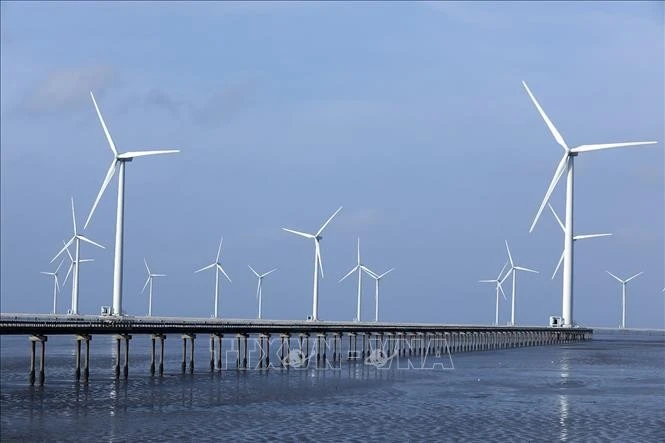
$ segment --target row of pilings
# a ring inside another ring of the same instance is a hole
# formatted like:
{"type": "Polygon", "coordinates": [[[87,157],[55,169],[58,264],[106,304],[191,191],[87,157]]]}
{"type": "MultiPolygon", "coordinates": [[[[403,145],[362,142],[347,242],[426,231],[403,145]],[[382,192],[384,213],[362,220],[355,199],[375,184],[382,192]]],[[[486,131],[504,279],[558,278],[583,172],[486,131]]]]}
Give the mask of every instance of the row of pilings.
{"type": "MultiPolygon", "coordinates": [[[[563,344],[591,340],[592,330],[561,329],[541,330],[501,330],[488,328],[480,331],[422,332],[345,332],[323,333],[286,333],[230,334],[214,333],[209,335],[210,371],[229,369],[283,369],[308,367],[325,368],[337,367],[343,361],[366,361],[369,357],[382,359],[435,355],[451,355],[456,353],[563,344]],[[252,349],[247,348],[250,340],[254,341],[252,349]],[[233,357],[229,359],[229,351],[233,357]]],[[[89,381],[91,334],[76,334],[75,339],[75,379],[89,381]],[[85,347],[84,358],[80,355],[83,343],[85,347]]],[[[114,369],[115,379],[128,378],[131,334],[115,334],[115,360],[114,369]]],[[[47,335],[33,335],[29,337],[31,354],[29,374],[30,385],[36,383],[36,344],[40,344],[39,384],[45,383],[45,364],[47,335]]],[[[157,333],[149,335],[151,340],[149,372],[151,376],[164,374],[164,345],[166,334],[157,333]]],[[[181,373],[193,373],[196,334],[192,333],[179,334],[182,341],[181,373]]]]}

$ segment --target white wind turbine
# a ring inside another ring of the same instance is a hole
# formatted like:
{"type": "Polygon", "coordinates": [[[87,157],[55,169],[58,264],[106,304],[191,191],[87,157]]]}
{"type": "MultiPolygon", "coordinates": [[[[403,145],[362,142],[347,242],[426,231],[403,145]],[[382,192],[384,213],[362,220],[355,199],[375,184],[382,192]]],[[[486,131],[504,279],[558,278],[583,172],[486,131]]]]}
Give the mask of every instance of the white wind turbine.
{"type": "Polygon", "coordinates": [[[196,273],[215,267],[215,284],[214,317],[218,318],[219,292],[219,272],[221,271],[231,284],[231,280],[224,270],[221,265],[220,260],[221,249],[223,241],[223,237],[221,237],[215,262],[202,268],[194,272],[196,273]]]}
{"type": "Polygon", "coordinates": [[[642,274],[644,272],[640,272],[625,280],[620,279],[620,278],[608,271],[605,271],[614,278],[621,283],[622,287],[622,319],[621,328],[625,328],[626,318],[626,287],[627,283],[642,274]]]}
{"type": "Polygon", "coordinates": [[[262,284],[263,278],[276,271],[277,267],[263,274],[258,274],[252,267],[248,265],[249,268],[254,274],[258,279],[257,293],[258,305],[258,319],[262,319],[262,284]]]}
{"type": "Polygon", "coordinates": [[[373,278],[375,279],[375,322],[378,322],[379,314],[379,284],[380,280],[396,268],[392,268],[382,274],[378,275],[362,264],[360,268],[373,278]]]}
{"type": "Polygon", "coordinates": [[[352,269],[338,281],[341,282],[344,280],[354,272],[357,271],[358,273],[357,304],[357,310],[356,321],[361,321],[361,305],[362,283],[362,266],[360,258],[360,251],[359,238],[358,236],[357,245],[357,263],[352,269]]]}
{"type": "Polygon", "coordinates": [[[147,279],[141,292],[142,295],[149,283],[149,305],[148,316],[152,316],[152,302],[153,282],[153,278],[158,277],[164,277],[168,275],[164,274],[159,274],[151,273],[150,269],[145,258],[144,257],[144,262],[147,272],[147,279]]]}
{"type": "Polygon", "coordinates": [[[58,275],[59,270],[64,262],[64,258],[59,264],[54,272],[49,272],[41,271],[41,274],[52,276],[54,279],[53,302],[53,314],[57,314],[57,295],[60,290],[58,275]]]}
{"type": "Polygon", "coordinates": [[[330,222],[341,210],[343,206],[340,206],[321,227],[315,234],[311,234],[297,231],[285,228],[282,228],[283,230],[309,239],[313,239],[315,244],[314,265],[313,301],[312,320],[314,321],[318,320],[318,272],[320,271],[322,279],[324,276],[322,266],[320,248],[320,240],[324,237],[320,236],[325,228],[330,222]]]}
{"type": "Polygon", "coordinates": [[[92,92],[91,90],[90,94],[98,117],[114,157],[97,196],[86,221],[84,228],[88,225],[101,197],[114,175],[116,170],[119,169],[118,178],[117,211],[116,216],[116,226],[114,270],[113,298],[112,315],[122,315],[122,288],[123,266],[123,245],[124,213],[125,169],[125,163],[133,160],[134,158],[139,157],[173,153],[179,152],[179,150],[161,150],[139,151],[131,151],[123,153],[118,153],[92,92]]]}
{"type": "MultiPolygon", "coordinates": [[[[612,233],[605,233],[601,234],[589,234],[577,235],[573,236],[573,241],[575,241],[583,239],[594,238],[612,236],[612,233]]],[[[550,203],[548,203],[549,208],[556,219],[559,225],[565,234],[565,227],[550,203]]],[[[559,268],[564,259],[565,251],[565,244],[564,249],[561,254],[560,258],[554,271],[552,275],[553,280],[559,268]]]]}
{"type": "Polygon", "coordinates": [[[562,311],[562,325],[568,327],[573,326],[573,236],[573,209],[574,159],[579,153],[614,148],[655,144],[655,141],[581,145],[570,149],[561,135],[545,113],[525,82],[522,82],[527,92],[558,144],[563,148],[564,152],[532,224],[529,232],[532,232],[542,212],[561,176],[566,172],[566,205],[565,222],[564,255],[562,311]]]}
{"type": "Polygon", "coordinates": [[[505,242],[509,259],[510,267],[508,271],[505,276],[501,279],[500,284],[512,273],[512,289],[511,312],[511,326],[515,326],[515,311],[516,289],[516,271],[524,271],[534,273],[538,273],[538,271],[518,266],[515,266],[512,257],[508,244],[507,239],[505,242]]]}
{"type": "Polygon", "coordinates": [[[52,262],[66,250],[69,255],[68,247],[73,243],[75,247],[75,257],[72,262],[73,270],[72,295],[70,314],[78,315],[79,271],[79,263],[86,260],[80,260],[80,241],[83,241],[103,249],[105,249],[105,247],[79,234],[77,230],[77,226],[74,205],[74,200],[72,196],[71,198],[72,218],[74,231],[73,236],[55,256],[51,261],[52,262]]]}
{"type": "MultiPolygon", "coordinates": [[[[70,261],[70,265],[66,274],[65,278],[62,283],[62,289],[65,286],[69,276],[73,269],[75,262],[76,262],[70,252],[68,248],[65,249],[65,250],[67,254],[70,261]]],[[[95,260],[93,259],[80,259],[79,258],[78,263],[92,262],[95,260]]],[[[63,244],[66,248],[67,242],[63,240],[63,244]]]]}
{"type": "Polygon", "coordinates": [[[508,262],[506,262],[495,279],[479,280],[479,282],[490,283],[495,283],[496,287],[496,301],[495,318],[495,322],[494,324],[498,326],[499,322],[499,298],[500,292],[503,296],[504,300],[507,300],[506,296],[501,284],[503,280],[502,275],[504,271],[508,264],[508,262]]]}

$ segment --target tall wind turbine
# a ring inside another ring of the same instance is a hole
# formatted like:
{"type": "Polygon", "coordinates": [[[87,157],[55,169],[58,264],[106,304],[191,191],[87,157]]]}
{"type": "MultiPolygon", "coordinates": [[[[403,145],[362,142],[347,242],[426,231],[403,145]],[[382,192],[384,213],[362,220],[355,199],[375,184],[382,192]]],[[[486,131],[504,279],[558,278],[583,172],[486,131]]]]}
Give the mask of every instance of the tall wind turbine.
{"type": "MultiPolygon", "coordinates": [[[[501,284],[503,279],[502,278],[503,273],[509,262],[506,262],[495,279],[479,280],[479,282],[490,283],[495,283],[496,287],[496,301],[495,320],[494,324],[498,326],[499,322],[499,294],[502,293],[504,300],[507,300],[506,296],[501,284]]],[[[510,272],[510,270],[506,275],[506,278],[510,272]]]]}
{"type": "Polygon", "coordinates": [[[145,258],[144,257],[144,262],[147,272],[147,279],[141,292],[142,295],[149,283],[149,305],[148,316],[151,316],[152,308],[152,302],[153,282],[153,278],[158,277],[165,277],[167,274],[159,274],[151,273],[150,269],[145,258]]]}
{"type": "Polygon", "coordinates": [[[64,258],[57,267],[54,272],[49,272],[41,271],[41,274],[52,276],[54,279],[53,302],[53,314],[57,314],[57,295],[60,290],[58,275],[58,273],[64,261],[64,258]]]}
{"type": "Polygon", "coordinates": [[[557,167],[529,231],[532,232],[542,212],[561,176],[566,172],[566,203],[564,247],[563,291],[562,304],[562,326],[569,327],[574,326],[573,315],[573,231],[573,209],[574,159],[579,153],[614,148],[655,144],[655,141],[581,145],[570,149],[552,122],[545,113],[525,82],[523,81],[523,85],[556,141],[563,148],[564,153],[557,167]]]}
{"type": "Polygon", "coordinates": [[[254,274],[258,279],[257,293],[258,305],[258,319],[262,319],[262,284],[263,278],[276,271],[277,267],[263,274],[258,274],[252,267],[248,265],[249,268],[254,274]]]}
{"type": "Polygon", "coordinates": [[[357,245],[357,263],[352,269],[338,281],[341,282],[354,272],[357,271],[358,273],[358,278],[357,301],[357,310],[356,321],[361,322],[361,305],[362,283],[362,266],[360,258],[360,251],[359,238],[358,236],[357,245]]]}
{"type": "Polygon", "coordinates": [[[322,279],[324,276],[322,266],[320,248],[320,241],[323,237],[321,235],[324,229],[341,210],[343,206],[340,206],[321,227],[315,234],[311,234],[297,231],[285,228],[282,228],[283,230],[309,239],[313,239],[315,244],[314,263],[313,303],[312,316],[313,321],[318,320],[318,274],[320,270],[322,279]]]}
{"type": "Polygon", "coordinates": [[[215,267],[215,282],[214,317],[217,318],[218,316],[219,294],[219,272],[221,271],[231,284],[231,280],[224,270],[221,265],[220,260],[221,249],[223,241],[223,237],[221,237],[216,258],[215,262],[202,268],[194,272],[196,273],[215,267]]]}
{"type": "Polygon", "coordinates": [[[622,287],[622,319],[621,328],[625,328],[626,318],[626,284],[643,273],[644,272],[640,272],[625,280],[620,279],[620,278],[608,271],[605,271],[614,278],[621,283],[622,287]]]}
{"type": "Polygon", "coordinates": [[[113,293],[112,315],[122,315],[122,288],[123,266],[123,245],[124,211],[125,163],[129,162],[138,157],[175,153],[180,150],[161,150],[139,151],[131,151],[123,153],[118,153],[92,92],[90,93],[95,109],[109,145],[114,157],[97,196],[86,221],[84,229],[87,227],[96,208],[104,192],[114,175],[116,170],[119,169],[118,178],[117,211],[116,216],[116,226],[113,293]]]}
{"type": "MultiPolygon", "coordinates": [[[[66,285],[68,278],[72,271],[74,266],[77,262],[79,263],[92,262],[95,260],[93,259],[80,259],[76,261],[71,254],[68,248],[65,249],[65,250],[67,254],[70,261],[70,265],[68,268],[65,278],[62,283],[62,289],[66,285]]],[[[66,248],[67,242],[63,240],[63,244],[66,248]]]]}
{"type": "Polygon", "coordinates": [[[362,264],[360,268],[373,278],[375,279],[375,322],[378,322],[379,314],[379,284],[380,280],[396,268],[392,268],[382,274],[378,275],[362,264]]]}
{"type": "Polygon", "coordinates": [[[76,315],[78,314],[79,273],[80,253],[80,241],[83,241],[103,249],[105,249],[105,247],[89,239],[78,233],[74,205],[74,200],[71,196],[72,219],[74,232],[72,237],[56,255],[51,261],[52,262],[66,250],[69,254],[68,248],[73,242],[75,247],[75,258],[72,263],[73,267],[72,297],[70,313],[76,315]]]}
{"type": "Polygon", "coordinates": [[[516,289],[516,271],[524,271],[533,273],[537,273],[539,272],[528,268],[517,266],[514,264],[507,240],[505,242],[508,255],[509,259],[510,267],[508,271],[505,275],[500,282],[501,284],[512,272],[512,289],[511,312],[511,326],[515,326],[515,311],[516,289]]]}
{"type": "MultiPolygon", "coordinates": [[[[577,235],[573,236],[573,241],[575,241],[583,239],[594,238],[612,236],[612,233],[605,233],[601,234],[589,234],[577,235]]],[[[565,227],[559,217],[550,203],[548,203],[549,208],[556,219],[559,225],[563,231],[565,236],[565,227]]],[[[552,280],[555,277],[562,262],[563,262],[565,253],[565,243],[564,245],[564,249],[561,254],[560,258],[554,271],[552,275],[552,280]]]]}

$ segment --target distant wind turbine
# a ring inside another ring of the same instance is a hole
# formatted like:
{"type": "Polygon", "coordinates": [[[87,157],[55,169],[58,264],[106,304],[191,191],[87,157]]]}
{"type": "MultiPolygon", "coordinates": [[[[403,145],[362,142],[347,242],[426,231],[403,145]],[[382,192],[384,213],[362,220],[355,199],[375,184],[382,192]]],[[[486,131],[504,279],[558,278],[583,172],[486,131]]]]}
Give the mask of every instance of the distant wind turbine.
{"type": "Polygon", "coordinates": [[[524,81],[522,83],[528,94],[556,141],[563,148],[564,153],[557,167],[529,231],[532,232],[542,212],[561,176],[566,172],[566,203],[564,249],[563,287],[562,306],[562,312],[563,326],[570,327],[574,326],[573,315],[573,247],[574,241],[573,216],[574,160],[580,153],[606,149],[655,144],[657,141],[616,143],[581,145],[570,149],[552,122],[546,114],[524,81]]]}
{"type": "Polygon", "coordinates": [[[80,251],[80,240],[103,249],[105,249],[105,247],[89,239],[78,233],[74,205],[74,200],[71,196],[71,203],[73,227],[74,231],[73,236],[55,256],[51,261],[52,262],[66,250],[69,253],[68,247],[73,243],[75,248],[75,257],[72,263],[73,267],[72,297],[70,313],[76,315],[78,314],[79,294],[79,263],[82,261],[79,259],[80,251]]]}
{"type": "Polygon", "coordinates": [[[626,284],[643,273],[644,272],[640,272],[625,280],[620,279],[620,278],[608,271],[606,271],[607,273],[621,283],[622,287],[622,319],[621,328],[625,328],[626,318],[626,284]]]}
{"type": "Polygon", "coordinates": [[[363,271],[360,256],[360,244],[358,236],[357,245],[357,264],[345,275],[338,281],[341,282],[349,276],[356,271],[358,272],[358,277],[357,300],[357,310],[356,321],[361,322],[361,306],[362,284],[362,275],[363,271]]]}
{"type": "Polygon", "coordinates": [[[322,279],[324,276],[322,266],[320,248],[320,240],[324,237],[320,236],[325,228],[338,213],[342,210],[342,206],[340,206],[321,227],[315,234],[311,234],[297,231],[285,228],[282,228],[283,230],[309,239],[313,239],[315,247],[314,260],[314,272],[313,295],[313,299],[312,320],[314,321],[318,320],[318,290],[319,286],[318,281],[318,274],[320,270],[322,279]]]}
{"type": "Polygon", "coordinates": [[[500,282],[501,284],[512,272],[512,290],[511,313],[511,326],[515,326],[515,320],[516,286],[516,271],[524,271],[534,273],[538,273],[538,271],[518,266],[515,266],[512,257],[508,244],[507,239],[505,242],[508,255],[509,259],[510,267],[508,271],[505,275],[500,282]]]}
{"type": "MultiPolygon", "coordinates": [[[[68,248],[65,249],[65,250],[67,254],[70,261],[70,266],[69,266],[64,280],[63,280],[61,288],[64,288],[67,282],[69,276],[73,269],[74,265],[76,262],[74,258],[72,256],[68,248]]],[[[78,263],[92,262],[95,260],[93,259],[80,259],[79,258],[78,263]]],[[[66,241],[63,240],[63,245],[67,245],[66,241]]]]}
{"type": "Polygon", "coordinates": [[[149,283],[149,305],[148,316],[152,316],[152,302],[153,282],[153,278],[158,277],[165,277],[167,274],[159,274],[151,273],[150,269],[145,258],[144,257],[144,262],[147,272],[147,279],[141,292],[142,295],[149,283]]]}
{"type": "MultiPolygon", "coordinates": [[[[605,233],[601,234],[591,234],[575,235],[572,240],[575,241],[583,239],[594,238],[612,236],[612,233],[605,233]]],[[[559,217],[550,203],[548,203],[549,208],[556,219],[559,225],[565,234],[565,227],[559,217]]],[[[564,249],[561,254],[560,258],[556,267],[552,275],[552,280],[555,277],[560,266],[564,259],[565,251],[565,245],[564,249]]]]}
{"type": "Polygon", "coordinates": [[[375,273],[365,266],[361,264],[361,269],[371,276],[375,281],[375,322],[379,322],[379,284],[380,280],[394,270],[396,268],[392,268],[380,275],[375,273]]]}
{"type": "MultiPolygon", "coordinates": [[[[505,293],[502,287],[502,277],[503,273],[509,262],[506,262],[495,279],[479,280],[479,282],[486,283],[495,283],[496,287],[496,300],[495,321],[495,325],[499,325],[499,294],[502,293],[504,300],[507,300],[505,293]]],[[[506,275],[506,278],[510,272],[510,270],[506,275]]]]}
{"type": "Polygon", "coordinates": [[[59,264],[54,272],[49,272],[41,271],[41,274],[52,276],[54,279],[53,302],[53,314],[57,314],[57,295],[60,290],[58,275],[58,273],[64,261],[64,258],[59,264]]]}
{"type": "Polygon", "coordinates": [[[129,162],[138,157],[175,153],[180,150],[162,150],[140,151],[131,151],[123,153],[118,153],[92,92],[90,90],[90,95],[100,122],[114,157],[97,196],[86,221],[84,229],[87,227],[96,208],[104,192],[114,175],[116,170],[119,169],[118,178],[118,185],[116,223],[113,294],[112,315],[122,315],[122,293],[123,259],[124,203],[125,177],[125,163],[129,162]]]}
{"type": "Polygon", "coordinates": [[[231,284],[231,280],[222,267],[220,261],[220,257],[223,240],[223,237],[221,237],[215,262],[202,268],[194,272],[196,273],[215,267],[215,282],[214,317],[217,318],[218,316],[219,294],[219,272],[221,271],[226,278],[231,284]]]}
{"type": "Polygon", "coordinates": [[[258,301],[258,319],[262,319],[262,284],[263,278],[276,271],[277,267],[263,274],[257,273],[252,267],[248,265],[249,268],[254,274],[258,279],[257,292],[256,296],[258,301]]]}

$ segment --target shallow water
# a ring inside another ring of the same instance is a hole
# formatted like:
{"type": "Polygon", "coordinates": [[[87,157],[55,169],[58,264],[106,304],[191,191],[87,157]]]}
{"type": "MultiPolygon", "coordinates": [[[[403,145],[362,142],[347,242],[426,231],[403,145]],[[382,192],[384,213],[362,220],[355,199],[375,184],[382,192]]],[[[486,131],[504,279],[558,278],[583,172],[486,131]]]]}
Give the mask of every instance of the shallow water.
{"type": "Polygon", "coordinates": [[[383,369],[360,362],[343,362],[340,369],[327,369],[209,372],[208,343],[197,340],[195,374],[180,375],[181,343],[175,336],[167,339],[165,377],[149,377],[149,338],[136,336],[131,342],[129,379],[117,381],[113,378],[114,347],[110,337],[94,337],[91,348],[91,378],[88,384],[73,382],[74,349],[72,337],[50,337],[46,349],[46,383],[44,387],[28,385],[29,345],[26,337],[1,337],[0,430],[1,440],[60,441],[142,441],[231,439],[249,441],[364,441],[368,440],[427,441],[439,440],[582,441],[663,441],[665,437],[665,343],[662,337],[621,337],[596,335],[592,342],[566,345],[454,354],[444,364],[428,369],[399,369],[397,363],[383,369]]]}

